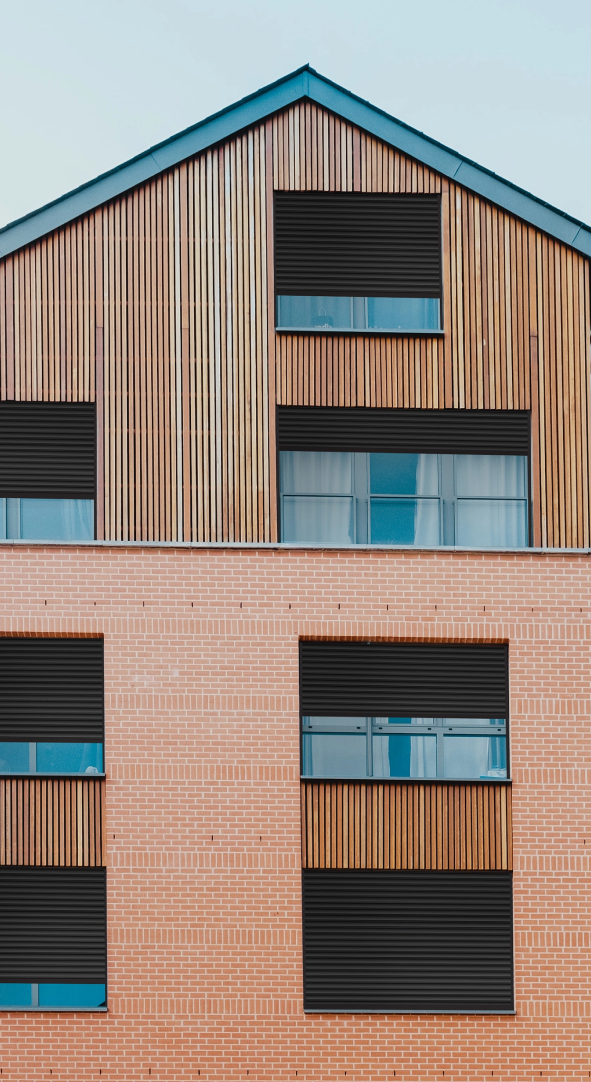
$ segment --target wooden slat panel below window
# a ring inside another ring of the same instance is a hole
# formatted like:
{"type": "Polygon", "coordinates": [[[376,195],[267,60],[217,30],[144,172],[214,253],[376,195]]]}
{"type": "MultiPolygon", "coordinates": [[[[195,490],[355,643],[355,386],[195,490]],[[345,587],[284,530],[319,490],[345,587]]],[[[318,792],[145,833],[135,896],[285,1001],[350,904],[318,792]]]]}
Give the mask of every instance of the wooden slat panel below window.
{"type": "Polygon", "coordinates": [[[463,870],[512,870],[511,786],[503,784],[473,782],[462,784],[386,782],[381,783],[306,781],[301,783],[302,863],[303,868],[335,868],[463,870]]]}
{"type": "Polygon", "coordinates": [[[97,778],[19,778],[0,778],[0,866],[76,866],[96,867],[106,865],[105,806],[105,781],[97,778]]]}

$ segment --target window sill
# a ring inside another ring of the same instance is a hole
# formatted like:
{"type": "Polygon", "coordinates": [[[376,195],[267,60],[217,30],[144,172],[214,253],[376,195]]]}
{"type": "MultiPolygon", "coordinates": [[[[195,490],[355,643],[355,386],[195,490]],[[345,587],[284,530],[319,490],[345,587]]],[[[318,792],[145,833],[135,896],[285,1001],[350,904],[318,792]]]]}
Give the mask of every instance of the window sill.
{"type": "Polygon", "coordinates": [[[507,785],[512,784],[512,778],[484,778],[480,777],[468,778],[445,778],[441,777],[421,778],[395,777],[348,777],[344,778],[332,776],[327,777],[319,776],[300,775],[300,781],[309,783],[358,784],[381,784],[385,783],[422,785],[429,784],[449,785],[496,784],[507,785]]]}
{"type": "Polygon", "coordinates": [[[76,780],[91,780],[107,778],[105,773],[81,774],[66,772],[40,772],[0,772],[0,778],[56,778],[61,779],[68,778],[76,780]]]}
{"type": "Polygon", "coordinates": [[[0,1013],[92,1013],[108,1013],[108,1007],[56,1007],[42,1006],[38,1007],[26,1006],[0,1006],[0,1013]]]}
{"type": "Polygon", "coordinates": [[[348,328],[344,329],[324,327],[295,327],[275,326],[276,334],[295,334],[320,336],[327,335],[345,337],[353,336],[392,337],[404,337],[420,338],[444,337],[445,329],[422,329],[408,330],[398,329],[348,328]]]}

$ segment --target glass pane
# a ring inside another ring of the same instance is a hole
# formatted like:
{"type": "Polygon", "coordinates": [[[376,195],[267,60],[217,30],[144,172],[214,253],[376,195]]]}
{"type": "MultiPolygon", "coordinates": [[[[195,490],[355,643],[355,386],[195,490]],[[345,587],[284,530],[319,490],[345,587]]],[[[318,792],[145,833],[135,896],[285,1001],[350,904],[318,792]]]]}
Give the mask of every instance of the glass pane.
{"type": "Polygon", "coordinates": [[[456,503],[456,544],[470,546],[521,548],[528,546],[527,502],[521,501],[472,499],[468,500],[458,499],[456,503]]]}
{"type": "Polygon", "coordinates": [[[90,774],[103,773],[103,745],[86,743],[37,743],[37,772],[56,772],[90,774]]]}
{"type": "Polygon", "coordinates": [[[504,727],[506,723],[505,719],[485,718],[445,718],[440,720],[444,727],[459,726],[469,727],[484,726],[489,726],[504,727]]]}
{"type": "Polygon", "coordinates": [[[439,513],[439,501],[435,499],[404,500],[400,499],[377,499],[371,498],[371,543],[436,546],[440,544],[439,513]]]}
{"type": "Polygon", "coordinates": [[[352,329],[352,297],[296,296],[278,296],[277,305],[278,327],[285,327],[329,329],[352,329]]]}
{"type": "Polygon", "coordinates": [[[93,1007],[106,1005],[105,1001],[106,989],[105,984],[43,984],[39,983],[39,1007],[93,1007]]]}
{"type": "Polygon", "coordinates": [[[352,481],[352,454],[347,452],[297,451],[281,451],[280,458],[281,493],[294,494],[350,494],[353,488],[352,481]]]}
{"type": "Polygon", "coordinates": [[[0,983],[0,1006],[4,1007],[9,1006],[31,1006],[32,1000],[31,983],[0,983]]]}
{"type": "Polygon", "coordinates": [[[282,540],[293,542],[319,542],[341,544],[353,544],[353,501],[351,497],[284,496],[282,503],[282,540]]]}
{"type": "Polygon", "coordinates": [[[459,736],[451,735],[444,737],[444,776],[448,778],[477,778],[496,777],[503,778],[507,777],[506,762],[506,738],[502,736],[459,736]]]}
{"type": "Polygon", "coordinates": [[[375,777],[394,777],[427,778],[436,776],[436,758],[437,738],[432,736],[397,735],[373,735],[373,773],[375,777]]]}
{"type": "Polygon", "coordinates": [[[454,459],[455,483],[456,495],[461,497],[498,498],[527,498],[527,458],[522,456],[494,455],[463,455],[455,454],[454,459]]]}
{"type": "Polygon", "coordinates": [[[370,493],[375,494],[434,496],[439,494],[437,455],[432,454],[390,453],[370,453],[370,493]]]}
{"type": "Polygon", "coordinates": [[[22,498],[21,502],[21,528],[20,535],[21,539],[42,540],[92,540],[94,536],[94,501],[67,499],[59,500],[22,498]]]}
{"type": "Polygon", "coordinates": [[[436,330],[440,328],[439,307],[440,303],[438,299],[430,298],[378,298],[368,297],[367,301],[368,319],[368,328],[373,329],[408,330],[436,330]]]}
{"type": "Polygon", "coordinates": [[[17,742],[0,742],[0,773],[12,773],[29,772],[29,743],[17,742]]]}
{"type": "Polygon", "coordinates": [[[303,774],[308,776],[329,777],[366,777],[366,735],[320,734],[308,734],[304,733],[302,737],[303,753],[303,774]]]}

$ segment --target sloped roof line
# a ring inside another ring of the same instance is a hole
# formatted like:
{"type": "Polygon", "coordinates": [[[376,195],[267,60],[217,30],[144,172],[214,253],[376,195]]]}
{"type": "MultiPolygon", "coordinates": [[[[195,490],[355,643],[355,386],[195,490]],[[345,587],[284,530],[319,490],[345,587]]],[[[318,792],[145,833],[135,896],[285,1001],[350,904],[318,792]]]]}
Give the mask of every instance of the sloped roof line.
{"type": "Polygon", "coordinates": [[[247,96],[55,200],[0,229],[0,258],[62,226],[185,160],[303,99],[309,99],[490,201],[587,256],[591,256],[591,227],[399,120],[304,65],[293,72],[247,96]]]}

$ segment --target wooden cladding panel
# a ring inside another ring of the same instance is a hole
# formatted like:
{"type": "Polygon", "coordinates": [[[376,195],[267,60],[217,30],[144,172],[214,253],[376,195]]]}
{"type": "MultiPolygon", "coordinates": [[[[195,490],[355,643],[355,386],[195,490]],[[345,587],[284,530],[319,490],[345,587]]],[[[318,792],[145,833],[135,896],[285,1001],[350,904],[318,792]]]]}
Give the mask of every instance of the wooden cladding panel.
{"type": "Polygon", "coordinates": [[[357,782],[301,782],[302,868],[337,868],[463,870],[512,870],[511,787],[506,785],[474,783],[456,784],[451,783],[357,782]]]}
{"type": "Polygon", "coordinates": [[[311,102],[304,102],[166,172],[0,262],[0,397],[5,400],[98,401],[98,536],[114,540],[266,541],[276,539],[273,404],[514,409],[532,409],[535,544],[563,547],[590,546],[588,377],[590,312],[589,260],[311,102]],[[276,335],[274,329],[272,209],[274,189],[439,193],[442,201],[445,334],[431,337],[276,335]]]}
{"type": "Polygon", "coordinates": [[[79,866],[96,867],[106,865],[105,802],[105,783],[103,779],[73,778],[0,778],[0,866],[15,865],[58,866],[68,867],[79,866]]]}
{"type": "Polygon", "coordinates": [[[589,366],[589,260],[383,143],[309,102],[295,105],[273,120],[274,187],[283,190],[353,190],[379,192],[439,192],[442,200],[443,260],[443,337],[413,337],[277,334],[275,342],[277,402],[282,405],[313,405],[489,409],[531,409],[535,443],[534,544],[561,547],[588,547],[590,543],[589,508],[589,475],[590,459],[587,375],[589,366]]]}
{"type": "Polygon", "coordinates": [[[23,400],[99,400],[99,537],[116,540],[272,540],[267,284],[267,177],[266,130],[264,124],[170,171],[0,262],[0,398],[23,400]]]}

